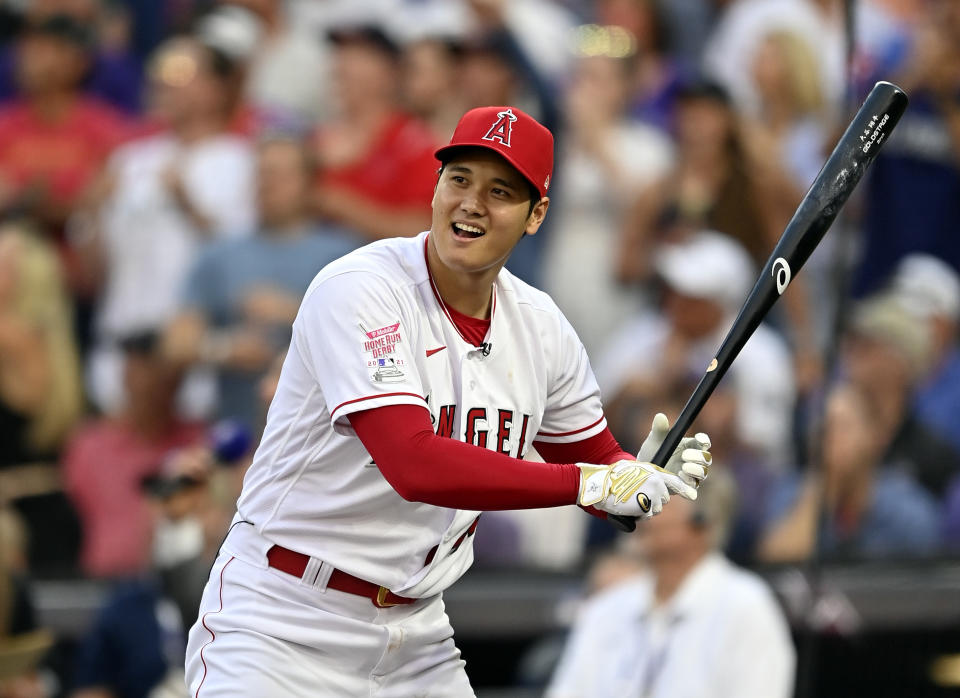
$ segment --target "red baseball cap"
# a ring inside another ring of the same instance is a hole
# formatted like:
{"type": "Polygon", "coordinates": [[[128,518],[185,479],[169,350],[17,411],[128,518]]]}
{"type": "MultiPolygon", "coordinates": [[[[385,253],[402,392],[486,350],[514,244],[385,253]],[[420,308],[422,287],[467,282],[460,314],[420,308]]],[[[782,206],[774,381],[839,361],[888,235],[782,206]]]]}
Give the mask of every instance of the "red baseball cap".
{"type": "Polygon", "coordinates": [[[435,151],[435,157],[442,162],[450,159],[453,149],[465,146],[486,148],[499,154],[521,173],[539,193],[541,198],[546,196],[552,175],[554,139],[550,131],[530,116],[517,108],[508,106],[490,106],[471,109],[461,118],[449,143],[435,151]]]}

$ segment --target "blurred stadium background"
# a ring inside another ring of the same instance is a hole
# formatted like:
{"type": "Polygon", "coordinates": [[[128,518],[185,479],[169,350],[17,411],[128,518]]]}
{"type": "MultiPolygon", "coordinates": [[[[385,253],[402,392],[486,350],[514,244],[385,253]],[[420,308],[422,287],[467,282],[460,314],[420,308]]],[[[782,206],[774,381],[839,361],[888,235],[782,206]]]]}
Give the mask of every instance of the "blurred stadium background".
{"type": "MultiPolygon", "coordinates": [[[[937,0],[0,0],[0,698],[111,698],[181,696],[184,637],[262,426],[300,295],[323,264],[370,240],[426,230],[437,164],[432,155],[466,109],[488,104],[515,104],[542,120],[558,137],[551,209],[541,234],[521,242],[507,268],[555,297],[591,354],[613,432],[628,450],[636,450],[656,409],[677,414],[780,233],[856,105],[877,79],[896,81],[912,99],[907,114],[846,209],[763,330],[752,339],[697,424],[713,438],[715,463],[739,485],[725,553],[769,582],[788,620],[797,652],[796,696],[948,696],[960,690],[960,1],[937,0]]],[[[476,537],[476,567],[445,596],[470,677],[483,698],[541,696],[583,599],[643,569],[644,559],[623,535],[573,508],[485,514],[476,537]]]]}

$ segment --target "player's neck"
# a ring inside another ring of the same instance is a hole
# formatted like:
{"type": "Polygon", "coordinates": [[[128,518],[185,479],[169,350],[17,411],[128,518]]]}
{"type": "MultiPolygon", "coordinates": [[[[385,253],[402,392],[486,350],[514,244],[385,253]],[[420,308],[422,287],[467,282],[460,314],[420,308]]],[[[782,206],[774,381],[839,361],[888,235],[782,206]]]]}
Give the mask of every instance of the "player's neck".
{"type": "Polygon", "coordinates": [[[467,316],[479,319],[490,318],[492,291],[493,285],[502,265],[483,270],[482,272],[468,273],[447,268],[440,260],[435,250],[428,244],[427,259],[428,269],[438,294],[445,305],[467,316]]]}
{"type": "Polygon", "coordinates": [[[434,281],[441,299],[449,307],[469,317],[480,319],[488,319],[490,316],[493,278],[475,286],[455,277],[441,284],[440,280],[434,275],[434,281]]]}

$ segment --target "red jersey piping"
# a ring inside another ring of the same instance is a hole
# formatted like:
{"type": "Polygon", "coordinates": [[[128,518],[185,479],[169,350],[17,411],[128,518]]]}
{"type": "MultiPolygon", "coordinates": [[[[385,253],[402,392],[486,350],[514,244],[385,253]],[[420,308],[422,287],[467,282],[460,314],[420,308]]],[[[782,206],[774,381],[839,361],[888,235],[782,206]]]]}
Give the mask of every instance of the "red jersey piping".
{"type": "Polygon", "coordinates": [[[589,425],[579,429],[571,431],[559,433],[538,432],[538,436],[555,437],[569,436],[580,433],[588,430],[598,425],[605,418],[602,416],[593,423],[589,425]]]}

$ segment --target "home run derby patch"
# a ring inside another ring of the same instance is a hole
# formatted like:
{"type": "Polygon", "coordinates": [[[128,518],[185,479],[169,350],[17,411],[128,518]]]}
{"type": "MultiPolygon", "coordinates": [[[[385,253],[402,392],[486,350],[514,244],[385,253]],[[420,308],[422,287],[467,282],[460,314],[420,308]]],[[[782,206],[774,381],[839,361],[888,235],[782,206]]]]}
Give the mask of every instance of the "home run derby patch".
{"type": "Polygon", "coordinates": [[[405,375],[402,369],[404,362],[397,354],[399,347],[402,342],[402,335],[399,322],[393,324],[372,330],[368,330],[361,324],[360,329],[364,332],[363,349],[366,356],[366,365],[370,373],[371,381],[377,383],[392,383],[404,380],[405,375]]]}

